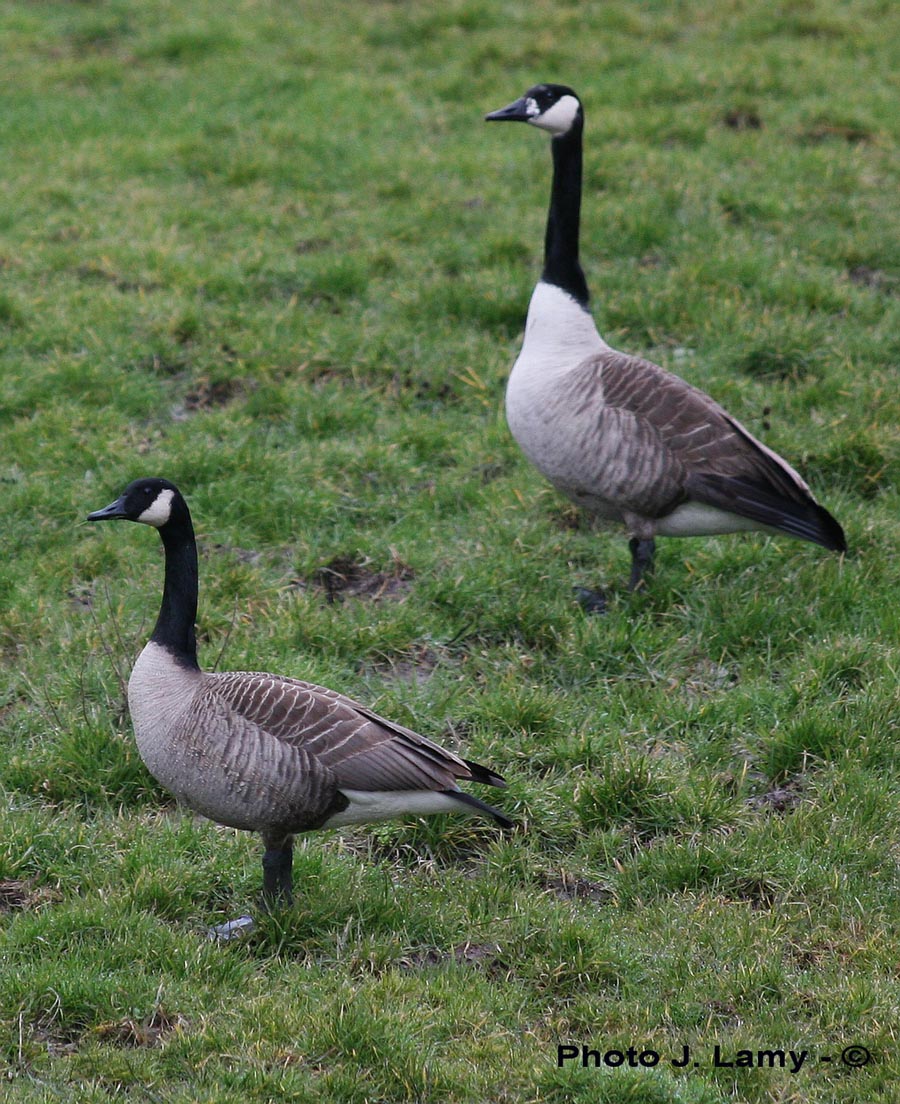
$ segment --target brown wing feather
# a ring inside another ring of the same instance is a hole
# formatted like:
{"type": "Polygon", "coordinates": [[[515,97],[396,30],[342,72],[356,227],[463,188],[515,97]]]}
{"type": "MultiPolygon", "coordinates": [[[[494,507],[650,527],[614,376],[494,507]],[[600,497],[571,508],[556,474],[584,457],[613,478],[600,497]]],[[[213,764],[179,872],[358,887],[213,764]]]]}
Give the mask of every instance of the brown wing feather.
{"type": "Polygon", "coordinates": [[[794,502],[806,502],[810,496],[805,484],[790,466],[767,449],[708,395],[658,366],[641,358],[613,352],[598,358],[605,401],[609,408],[632,416],[639,428],[640,438],[635,445],[635,451],[645,448],[655,456],[657,465],[677,463],[683,486],[692,475],[711,475],[739,479],[768,488],[773,493],[794,502]]]}
{"type": "Polygon", "coordinates": [[[472,779],[502,784],[502,780],[486,771],[481,778],[465,761],[407,728],[390,722],[336,691],[303,681],[270,674],[233,672],[213,675],[217,693],[231,709],[284,743],[302,751],[334,777],[338,786],[369,791],[410,790],[454,788],[456,779],[472,779]]]}

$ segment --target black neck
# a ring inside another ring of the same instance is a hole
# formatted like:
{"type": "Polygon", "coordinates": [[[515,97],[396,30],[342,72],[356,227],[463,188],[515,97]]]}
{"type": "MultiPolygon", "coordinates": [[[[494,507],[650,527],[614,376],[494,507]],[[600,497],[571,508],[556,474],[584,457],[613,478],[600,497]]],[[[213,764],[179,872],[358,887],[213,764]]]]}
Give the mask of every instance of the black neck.
{"type": "Polygon", "coordinates": [[[197,548],[190,516],[185,508],[183,517],[174,518],[159,530],[165,550],[165,577],[162,604],[151,640],[169,650],[183,666],[198,668],[195,627],[198,599],[198,565],[197,548]]]}
{"type": "Polygon", "coordinates": [[[553,178],[545,241],[545,254],[542,280],[566,291],[586,308],[589,294],[585,277],[579,262],[579,233],[582,184],[582,128],[579,121],[568,133],[552,138],[553,178]]]}

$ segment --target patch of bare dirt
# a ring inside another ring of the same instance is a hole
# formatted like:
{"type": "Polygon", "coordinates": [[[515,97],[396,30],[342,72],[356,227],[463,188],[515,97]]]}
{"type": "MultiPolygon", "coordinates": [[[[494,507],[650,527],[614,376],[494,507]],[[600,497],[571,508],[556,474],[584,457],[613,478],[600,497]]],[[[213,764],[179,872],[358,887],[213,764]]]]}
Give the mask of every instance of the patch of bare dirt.
{"type": "Polygon", "coordinates": [[[543,884],[559,898],[563,900],[591,901],[601,903],[608,901],[612,895],[611,891],[606,885],[562,871],[560,874],[548,877],[543,880],[543,884]]]}
{"type": "Polygon", "coordinates": [[[330,239],[319,237],[311,237],[296,241],[294,247],[295,253],[302,255],[317,252],[331,248],[334,243],[330,239]]]}
{"type": "Polygon", "coordinates": [[[474,943],[466,941],[447,951],[436,948],[424,948],[414,952],[400,960],[401,968],[412,970],[432,966],[439,966],[450,961],[472,966],[482,971],[492,978],[507,978],[510,973],[509,967],[501,956],[501,949],[498,944],[482,943],[474,943]]]}
{"type": "Polygon", "coordinates": [[[187,1021],[179,1014],[170,1014],[158,1006],[150,1016],[140,1021],[130,1018],[103,1024],[96,1028],[94,1034],[101,1039],[119,1046],[131,1048],[150,1048],[159,1046],[170,1035],[185,1028],[187,1021]]]}
{"type": "Polygon", "coordinates": [[[6,912],[27,911],[36,909],[53,900],[56,896],[55,891],[47,887],[39,887],[26,880],[2,880],[0,884],[0,913],[6,912]]]}
{"type": "Polygon", "coordinates": [[[80,583],[71,587],[67,592],[67,596],[75,609],[89,610],[93,608],[96,594],[96,585],[94,581],[89,583],[80,583]]]}
{"type": "Polygon", "coordinates": [[[873,137],[871,132],[866,128],[850,124],[834,123],[827,120],[823,120],[806,129],[801,136],[806,142],[817,143],[835,139],[844,141],[850,144],[855,144],[870,141],[873,137]]]}
{"type": "Polygon", "coordinates": [[[688,698],[701,698],[717,692],[730,689],[737,685],[739,681],[739,677],[736,671],[707,657],[699,657],[688,671],[682,683],[682,690],[688,698]]]}
{"type": "Polygon", "coordinates": [[[789,812],[800,804],[802,797],[796,786],[788,783],[782,786],[777,786],[763,793],[750,798],[748,803],[753,807],[764,812],[780,814],[789,812]]]}
{"type": "Polygon", "coordinates": [[[156,281],[150,280],[144,281],[128,279],[106,266],[92,262],[77,266],[76,274],[80,280],[87,282],[98,282],[111,284],[118,290],[124,292],[146,292],[160,289],[163,285],[156,281]]]}
{"type": "Polygon", "coordinates": [[[317,570],[313,577],[313,582],[323,590],[329,603],[339,602],[349,598],[354,598],[377,601],[385,599],[400,600],[408,593],[415,578],[411,568],[398,559],[394,559],[386,571],[375,569],[370,559],[347,555],[338,555],[317,570]]]}
{"type": "Polygon", "coordinates": [[[763,128],[762,119],[754,108],[738,108],[729,109],[723,117],[723,123],[728,127],[737,131],[756,130],[763,128]]]}
{"type": "Polygon", "coordinates": [[[850,281],[857,285],[880,291],[884,290],[889,291],[893,290],[896,282],[892,276],[882,270],[864,264],[852,267],[847,274],[850,281]]]}
{"type": "Polygon", "coordinates": [[[777,898],[777,889],[763,878],[747,876],[738,880],[737,884],[729,895],[732,900],[742,900],[748,902],[751,908],[755,910],[771,909],[777,898]]]}
{"type": "Polygon", "coordinates": [[[173,409],[173,419],[182,421],[193,414],[225,406],[246,392],[250,386],[246,381],[238,379],[224,379],[214,380],[206,377],[202,377],[193,383],[184,396],[182,403],[173,409]]]}

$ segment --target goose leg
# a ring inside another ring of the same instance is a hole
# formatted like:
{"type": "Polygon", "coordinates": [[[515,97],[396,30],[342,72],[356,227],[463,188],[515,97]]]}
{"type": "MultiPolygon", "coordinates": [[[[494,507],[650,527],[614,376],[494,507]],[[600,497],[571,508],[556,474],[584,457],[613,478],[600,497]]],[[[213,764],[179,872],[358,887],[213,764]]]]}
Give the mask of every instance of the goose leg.
{"type": "MultiPolygon", "coordinates": [[[[293,839],[292,835],[282,836],[264,836],[265,850],[262,858],[263,874],[262,908],[267,912],[277,905],[289,906],[292,901],[292,853],[293,839]]],[[[252,917],[244,916],[213,927],[208,931],[209,938],[224,941],[232,940],[243,936],[252,931],[255,925],[252,917]]]]}
{"type": "Polygon", "coordinates": [[[262,860],[263,870],[263,906],[267,909],[277,902],[288,906],[292,900],[292,855],[293,837],[289,835],[284,837],[276,838],[264,836],[265,850],[262,860]]]}
{"type": "Polygon", "coordinates": [[[655,549],[655,541],[651,539],[643,539],[636,537],[632,537],[629,542],[629,548],[631,552],[632,562],[631,572],[628,587],[629,591],[634,591],[641,586],[644,576],[652,573],[655,549]]]}
{"type": "MultiPolygon", "coordinates": [[[[655,553],[655,540],[632,537],[629,542],[632,561],[628,589],[631,593],[643,585],[644,577],[652,573],[655,553]]],[[[574,590],[576,599],[587,614],[605,614],[607,607],[607,599],[604,591],[575,586],[574,590]]]]}

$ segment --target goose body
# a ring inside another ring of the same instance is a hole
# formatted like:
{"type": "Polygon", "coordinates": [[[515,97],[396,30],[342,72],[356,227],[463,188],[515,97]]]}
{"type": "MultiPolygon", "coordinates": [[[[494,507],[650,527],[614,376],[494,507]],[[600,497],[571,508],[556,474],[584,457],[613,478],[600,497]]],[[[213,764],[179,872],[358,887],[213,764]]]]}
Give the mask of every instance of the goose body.
{"type": "MultiPolygon", "coordinates": [[[[180,801],[210,819],[233,828],[277,834],[371,822],[404,814],[467,811],[455,792],[456,778],[477,778],[481,772],[408,729],[398,726],[338,692],[294,678],[255,672],[210,673],[178,667],[164,648],[150,641],[139,656],[129,681],[128,700],[139,754],[154,778],[180,801]]],[[[480,780],[498,784],[498,776],[487,772],[480,780]]]]}
{"type": "Polygon", "coordinates": [[[833,517],[814,500],[806,483],[786,461],[760,442],[708,395],[652,362],[613,349],[601,338],[588,306],[588,288],[579,260],[583,108],[574,92],[563,85],[538,85],[507,107],[488,115],[487,120],[528,122],[552,135],[553,179],[545,242],[544,270],[529,304],[523,343],[507,384],[506,413],[510,430],[527,457],[564,495],[602,520],[624,523],[632,539],[632,590],[652,563],[655,536],[698,536],[757,529],[786,533],[840,552],[846,549],[843,531],[833,517]]]}
{"type": "Polygon", "coordinates": [[[144,522],[158,528],[165,548],[165,580],[162,605],[154,632],[134,665],[127,695],[139,754],[152,775],[181,802],[218,823],[263,834],[264,896],[291,898],[291,843],[296,832],[378,821],[401,815],[447,812],[483,813],[506,827],[512,824],[503,814],[459,789],[458,779],[503,786],[501,777],[382,717],[337,691],[289,677],[257,672],[209,673],[198,667],[194,629],[198,592],[197,550],[188,506],[174,485],[158,478],[134,481],[113,504],[88,516],[91,521],[122,519],[144,522]]]}

